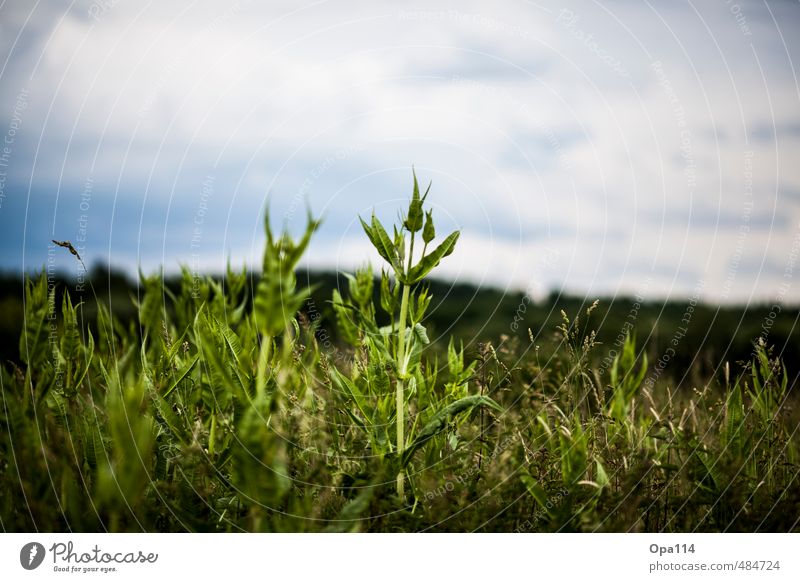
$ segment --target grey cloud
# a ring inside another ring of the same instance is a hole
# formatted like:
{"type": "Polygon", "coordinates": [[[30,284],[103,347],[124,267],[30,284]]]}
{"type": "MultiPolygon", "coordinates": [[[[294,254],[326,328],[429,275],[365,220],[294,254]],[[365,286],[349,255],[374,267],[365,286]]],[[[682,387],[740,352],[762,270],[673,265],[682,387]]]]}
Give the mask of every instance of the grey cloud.
{"type": "MultiPolygon", "coordinates": [[[[628,248],[634,234],[664,228],[664,243],[692,246],[715,230],[727,237],[743,224],[740,192],[700,192],[694,208],[680,208],[661,194],[663,185],[682,182],[685,159],[662,167],[664,175],[654,175],[654,139],[669,160],[678,137],[675,112],[651,69],[652,60],[662,60],[696,138],[693,144],[699,174],[723,172],[723,182],[738,178],[741,167],[720,167],[725,152],[744,140],[743,117],[757,158],[771,160],[777,138],[781,160],[800,156],[800,127],[792,64],[800,62],[800,46],[790,33],[800,21],[796,2],[738,1],[753,30],[752,48],[724,3],[697,5],[704,22],[685,4],[614,2],[609,7],[630,32],[591,2],[576,2],[580,29],[597,42],[596,46],[555,21],[559,5],[549,14],[525,3],[450,3],[448,7],[493,19],[465,25],[446,20],[399,23],[396,4],[342,1],[292,13],[295,3],[250,3],[240,12],[182,1],[144,7],[119,1],[97,22],[89,17],[90,2],[75,4],[52,0],[38,3],[16,46],[12,46],[33,4],[15,0],[0,7],[0,58],[11,57],[0,82],[0,140],[18,90],[34,75],[30,104],[15,142],[0,217],[5,254],[0,267],[36,264],[38,238],[23,239],[23,221],[37,232],[75,229],[75,203],[99,144],[91,235],[101,242],[98,257],[111,248],[116,261],[174,264],[186,260],[200,183],[209,172],[216,177],[213,209],[204,222],[202,257],[210,263],[232,250],[260,245],[263,202],[270,189],[275,218],[292,215],[301,222],[306,202],[325,215],[318,264],[337,265],[334,242],[360,236],[356,215],[376,207],[382,219],[393,221],[410,187],[410,166],[415,163],[421,177],[434,179],[433,196],[448,224],[513,250],[530,243],[562,245],[583,262],[559,282],[574,288],[630,286],[646,275],[691,288],[704,268],[690,252],[681,264],[652,264],[649,248],[628,248]],[[235,50],[219,69],[210,71],[188,51],[183,60],[168,58],[220,16],[225,19],[208,37],[227,43],[219,51],[235,50]],[[146,55],[139,45],[118,42],[125,31],[138,40],[162,31],[163,53],[146,55]],[[352,142],[362,149],[317,173],[327,157],[352,142]],[[631,77],[623,79],[603,63],[599,50],[621,60],[631,77]],[[614,117],[623,121],[653,119],[655,129],[622,125],[625,136],[615,132],[614,117]],[[78,52],[74,40],[86,31],[92,51],[78,52]],[[157,96],[144,120],[137,117],[148,95],[157,96]],[[754,81],[754,50],[767,85],[754,81]],[[776,131],[765,105],[764,89],[772,97],[776,131]],[[28,216],[23,208],[29,182],[33,192],[28,216]],[[112,56],[105,70],[99,70],[98,54],[112,56]],[[767,9],[772,9],[786,41],[784,45],[767,9]],[[498,89],[497,94],[473,92],[472,86],[498,89]],[[548,124],[552,135],[533,126],[536,119],[548,124]],[[565,152],[573,166],[564,168],[559,152],[565,152]],[[118,205],[111,233],[110,204],[118,205]],[[733,103],[732,90],[742,99],[742,111],[733,103]],[[82,85],[99,74],[95,88],[82,85]],[[196,80],[200,89],[183,99],[196,80]],[[106,128],[110,105],[117,107],[106,128]],[[64,27],[55,27],[68,9],[64,27]],[[62,196],[56,210],[52,193],[62,196]],[[614,262],[631,252],[631,261],[614,262]],[[185,7],[185,18],[172,19],[185,7]]],[[[748,223],[752,230],[787,230],[800,198],[800,175],[794,165],[782,163],[776,173],[754,175],[754,209],[748,223]],[[778,191],[778,200],[763,196],[778,191]]],[[[765,251],[770,274],[780,265],[785,249],[771,239],[765,251]]],[[[739,274],[768,293],[757,270],[745,263],[739,274]]],[[[486,280],[502,285],[507,274],[490,261],[486,280]]]]}
{"type": "Polygon", "coordinates": [[[706,206],[698,206],[690,209],[672,209],[666,212],[655,210],[646,210],[639,214],[648,224],[668,228],[683,227],[711,231],[718,230],[736,232],[741,226],[745,226],[752,230],[760,230],[764,231],[777,229],[781,230],[786,228],[790,223],[786,214],[778,211],[745,209],[745,206],[736,211],[730,207],[715,208],[706,206]]]}
{"type": "Polygon", "coordinates": [[[526,57],[520,60],[511,57],[507,59],[501,55],[494,54],[487,48],[486,52],[462,48],[456,57],[436,66],[424,64],[419,64],[408,67],[405,72],[409,75],[426,77],[440,77],[447,80],[462,79],[490,82],[529,82],[535,77],[547,72],[553,63],[543,59],[533,61],[526,57]]]}
{"type": "Polygon", "coordinates": [[[774,123],[766,121],[761,121],[749,126],[748,134],[752,139],[763,142],[771,142],[776,139],[780,140],[787,139],[796,139],[800,138],[800,122],[780,122],[774,123]]]}

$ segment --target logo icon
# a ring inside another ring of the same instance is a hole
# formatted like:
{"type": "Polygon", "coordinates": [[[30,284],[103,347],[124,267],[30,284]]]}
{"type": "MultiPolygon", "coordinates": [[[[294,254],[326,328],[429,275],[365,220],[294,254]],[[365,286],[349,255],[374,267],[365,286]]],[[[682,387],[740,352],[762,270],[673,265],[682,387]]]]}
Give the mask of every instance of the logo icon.
{"type": "Polygon", "coordinates": [[[20,562],[23,568],[27,570],[33,570],[40,566],[45,557],[45,549],[42,544],[35,542],[30,542],[23,546],[20,552],[20,562]]]}

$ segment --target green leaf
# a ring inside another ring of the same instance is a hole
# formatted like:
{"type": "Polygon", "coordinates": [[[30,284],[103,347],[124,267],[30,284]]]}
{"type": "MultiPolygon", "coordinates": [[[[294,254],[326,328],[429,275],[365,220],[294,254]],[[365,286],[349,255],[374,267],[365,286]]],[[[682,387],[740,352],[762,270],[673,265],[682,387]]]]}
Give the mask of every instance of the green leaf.
{"type": "Polygon", "coordinates": [[[289,326],[291,320],[311,292],[310,288],[296,292],[295,268],[310,241],[312,235],[320,224],[309,215],[306,230],[301,240],[296,245],[286,231],[277,240],[271,231],[268,211],[265,215],[265,228],[267,236],[267,243],[264,253],[262,275],[257,287],[254,299],[254,315],[259,333],[273,337],[280,334],[289,326]]]}
{"type": "MultiPolygon", "coordinates": [[[[423,211],[422,209],[424,198],[420,198],[419,186],[415,172],[413,172],[414,188],[412,198],[409,207],[408,214],[404,223],[404,227],[410,232],[414,233],[419,231],[423,226],[423,211]]],[[[425,194],[426,198],[430,189],[430,185],[425,194]]]]}
{"type": "MultiPolygon", "coordinates": [[[[296,267],[300,259],[307,248],[314,232],[319,228],[321,221],[315,220],[309,211],[307,215],[307,223],[305,231],[300,241],[296,244],[290,243],[285,251],[284,260],[288,264],[285,268],[293,271],[296,267]]],[[[291,240],[285,235],[284,241],[291,240]]]]}
{"type": "Polygon", "coordinates": [[[463,359],[463,346],[460,352],[455,349],[455,339],[451,336],[448,344],[447,353],[448,370],[452,378],[457,379],[464,366],[463,359]]]}
{"type": "Polygon", "coordinates": [[[191,361],[180,370],[175,378],[168,388],[163,394],[164,397],[166,397],[174,391],[177,387],[190,373],[198,361],[200,357],[198,354],[191,361]]]}
{"type": "Polygon", "coordinates": [[[357,346],[359,341],[359,331],[356,323],[355,309],[349,302],[345,302],[338,290],[334,289],[332,295],[333,296],[332,303],[336,319],[338,331],[342,336],[350,345],[357,346]]]}
{"type": "Polygon", "coordinates": [[[401,461],[402,467],[407,466],[416,451],[434,437],[444,431],[457,415],[469,412],[479,406],[485,406],[500,412],[504,411],[495,401],[488,397],[480,395],[473,395],[459,399],[440,410],[429,420],[404,451],[401,461]]]}
{"type": "Polygon", "coordinates": [[[348,501],[343,507],[338,516],[325,531],[333,533],[352,532],[352,533],[360,531],[360,527],[366,520],[359,519],[361,515],[366,512],[377,488],[377,484],[370,484],[370,485],[362,487],[360,493],[354,498],[348,501]]]}
{"type": "Polygon", "coordinates": [[[412,268],[407,279],[406,284],[414,284],[422,279],[434,268],[438,265],[441,259],[451,254],[460,235],[460,231],[455,231],[448,236],[436,249],[421,259],[416,266],[412,268]]]}
{"type": "Polygon", "coordinates": [[[139,316],[139,321],[144,330],[154,337],[160,332],[161,323],[164,316],[164,287],[162,278],[157,275],[146,278],[140,271],[140,284],[143,288],[143,293],[141,297],[141,301],[137,304],[139,316]]]}
{"type": "Polygon", "coordinates": [[[399,229],[395,226],[393,226],[393,231],[394,235],[393,242],[393,247],[397,253],[396,258],[396,262],[401,266],[406,265],[406,251],[404,234],[402,228],[399,229]]]}
{"type": "Polygon", "coordinates": [[[229,350],[234,359],[237,363],[240,361],[242,348],[238,337],[228,325],[219,321],[215,316],[213,319],[229,350]]]}
{"type": "Polygon", "coordinates": [[[569,435],[562,430],[559,435],[562,476],[563,483],[568,487],[572,486],[582,479],[587,469],[587,458],[588,438],[580,423],[580,419],[576,417],[573,421],[573,427],[569,435]]]}
{"type": "Polygon", "coordinates": [[[547,493],[537,480],[528,474],[521,475],[521,480],[529,493],[540,507],[545,511],[548,516],[552,517],[554,514],[552,504],[547,493]]]}
{"type": "Polygon", "coordinates": [[[370,225],[369,225],[359,216],[360,221],[363,229],[373,246],[386,261],[391,263],[389,256],[385,252],[385,250],[383,246],[377,238],[375,233],[370,225]]]}
{"type": "Polygon", "coordinates": [[[388,273],[384,270],[381,271],[381,281],[380,296],[381,306],[385,312],[391,316],[393,316],[398,306],[399,285],[396,284],[392,286],[388,273]]]}
{"type": "Polygon", "coordinates": [[[49,321],[51,325],[55,326],[55,286],[48,291],[47,277],[43,273],[36,282],[27,281],[25,296],[24,324],[19,343],[20,358],[29,368],[36,367],[43,361],[48,359],[47,344],[49,321]]]}
{"type": "Polygon", "coordinates": [[[251,404],[245,409],[236,426],[236,435],[231,446],[231,460],[232,464],[231,479],[238,492],[247,502],[273,508],[278,507],[291,488],[292,484],[285,439],[270,424],[270,419],[273,415],[274,401],[267,401],[264,396],[257,396],[251,404]]]}
{"type": "Polygon", "coordinates": [[[312,288],[306,288],[295,292],[295,284],[294,275],[280,279],[276,278],[270,278],[265,274],[259,282],[254,301],[254,314],[259,331],[271,337],[275,337],[283,332],[297,312],[312,292],[312,288]]]}
{"type": "Polygon", "coordinates": [[[412,299],[409,303],[409,309],[412,321],[419,322],[423,319],[433,297],[429,293],[429,288],[425,287],[417,292],[416,301],[412,299]]]}
{"type": "Polygon", "coordinates": [[[406,369],[413,369],[418,365],[423,350],[430,342],[428,337],[426,328],[418,323],[408,330],[410,332],[407,336],[407,341],[411,343],[406,352],[406,369]]]}
{"type": "Polygon", "coordinates": [[[154,415],[156,420],[162,428],[168,434],[182,445],[186,445],[186,440],[184,437],[184,432],[181,427],[182,422],[179,416],[173,409],[172,405],[162,395],[152,392],[151,397],[155,413],[154,415]]]}
{"type": "Polygon", "coordinates": [[[88,338],[88,345],[85,350],[86,364],[84,368],[82,373],[78,375],[76,379],[74,384],[77,389],[80,385],[86,377],[90,368],[92,360],[94,356],[94,340],[92,335],[91,330],[87,330],[88,338]]]}
{"type": "Polygon", "coordinates": [[[426,211],[426,218],[422,236],[425,244],[429,244],[435,237],[435,228],[434,223],[432,217],[432,211],[426,211]]]}
{"type": "Polygon", "coordinates": [[[388,234],[380,222],[374,214],[372,217],[372,230],[377,242],[376,246],[381,254],[392,266],[397,273],[402,273],[402,266],[398,252],[388,234]]]}
{"type": "Polygon", "coordinates": [[[352,380],[334,368],[331,370],[331,378],[339,390],[349,395],[365,419],[371,420],[372,416],[369,411],[367,403],[361,391],[352,380]]]}
{"type": "Polygon", "coordinates": [[[77,357],[81,347],[80,331],[77,319],[77,306],[73,306],[69,293],[65,290],[62,302],[62,314],[63,330],[60,340],[60,345],[61,351],[67,361],[71,362],[77,357]]]}
{"type": "Polygon", "coordinates": [[[643,353],[640,368],[636,370],[636,356],[635,337],[628,334],[626,338],[621,353],[614,358],[610,370],[610,383],[613,391],[609,408],[609,415],[616,420],[622,422],[629,414],[633,400],[641,387],[647,371],[648,362],[647,355],[643,353]]]}
{"type": "Polygon", "coordinates": [[[722,443],[734,458],[738,457],[742,451],[742,445],[745,437],[744,412],[742,393],[738,379],[735,384],[728,394],[726,400],[725,413],[726,417],[725,422],[725,429],[722,433],[722,443]]]}
{"type": "Polygon", "coordinates": [[[202,362],[207,366],[208,384],[214,397],[214,407],[219,410],[224,409],[235,395],[240,394],[246,389],[239,382],[238,378],[231,374],[231,367],[219,348],[217,334],[221,335],[211,319],[202,311],[198,315],[195,322],[194,330],[197,342],[202,354],[202,362]]]}
{"type": "Polygon", "coordinates": [[[603,466],[599,460],[596,460],[596,477],[595,481],[601,489],[609,485],[610,481],[606,472],[603,466]]]}

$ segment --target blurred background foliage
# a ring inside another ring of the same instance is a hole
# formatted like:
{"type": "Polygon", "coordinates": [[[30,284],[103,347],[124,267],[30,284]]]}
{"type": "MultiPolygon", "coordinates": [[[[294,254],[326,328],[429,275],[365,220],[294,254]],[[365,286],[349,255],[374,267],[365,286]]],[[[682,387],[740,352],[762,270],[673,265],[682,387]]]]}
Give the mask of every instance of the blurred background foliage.
{"type": "MultiPolygon", "coordinates": [[[[655,365],[671,346],[674,351],[663,363],[660,378],[676,384],[695,385],[717,373],[724,362],[746,362],[752,356],[754,338],[764,337],[785,361],[790,377],[796,379],[800,373],[800,307],[783,305],[775,318],[774,306],[767,304],[717,306],[686,301],[637,300],[630,297],[586,298],[552,292],[545,298],[533,300],[521,293],[464,284],[454,284],[433,278],[426,281],[433,299],[426,315],[426,324],[433,349],[444,350],[451,336],[463,341],[469,350],[477,351],[479,342],[510,340],[516,337],[527,342],[529,328],[545,350],[561,318],[560,312],[577,313],[597,299],[600,303],[590,316],[589,327],[597,332],[598,348],[594,356],[601,363],[610,350],[619,350],[622,335],[629,330],[645,345],[650,362],[655,365]],[[688,325],[681,322],[687,314],[687,307],[692,309],[688,325]]],[[[74,301],[83,303],[83,321],[94,321],[97,301],[103,304],[124,324],[137,319],[135,298],[144,292],[141,284],[122,273],[97,266],[91,270],[81,292],[77,290],[75,281],[57,274],[57,302],[64,290],[68,290],[74,301]]],[[[349,284],[344,274],[300,270],[296,274],[299,284],[311,286],[311,297],[300,310],[319,318],[319,329],[333,344],[342,342],[331,304],[333,289],[343,294],[349,284]]],[[[23,323],[23,279],[18,274],[0,274],[0,358],[17,362],[19,338],[23,323]]],[[[174,292],[180,288],[181,276],[165,277],[165,286],[174,292]]],[[[259,278],[258,274],[248,274],[248,287],[255,291],[259,278]]],[[[380,279],[376,278],[373,290],[375,301],[379,299],[380,279]]]]}

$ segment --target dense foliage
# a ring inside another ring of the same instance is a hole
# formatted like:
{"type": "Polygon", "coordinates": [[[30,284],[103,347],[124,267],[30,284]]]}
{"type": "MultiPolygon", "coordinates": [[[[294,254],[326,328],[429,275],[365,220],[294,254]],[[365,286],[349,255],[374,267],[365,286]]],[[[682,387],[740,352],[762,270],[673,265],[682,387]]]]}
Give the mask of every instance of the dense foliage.
{"type": "Polygon", "coordinates": [[[612,358],[596,358],[597,337],[590,327],[596,303],[571,320],[563,311],[552,342],[533,335],[483,343],[472,356],[453,338],[440,350],[430,345],[426,324],[432,296],[423,279],[456,248],[458,233],[437,239],[431,212],[425,212],[415,177],[413,200],[391,235],[375,217],[361,224],[390,271],[376,281],[368,267],[348,277],[348,288],[331,296],[338,341],[331,341],[306,287],[298,286],[295,269],[318,223],[310,218],[304,237],[273,236],[268,218],[262,276],[254,286],[246,273],[229,270],[224,279],[198,278],[186,269],[175,292],[158,276],[142,277],[136,320],[124,324],[99,302],[90,323],[66,291],[56,305],[57,289],[45,274],[26,283],[19,362],[2,366],[0,422],[0,526],[6,531],[744,531],[797,531],[800,512],[800,461],[795,401],[786,370],[762,340],[754,342],[750,360],[687,391],[674,389],[664,378],[654,378],[645,352],[628,333],[612,358]]]}

